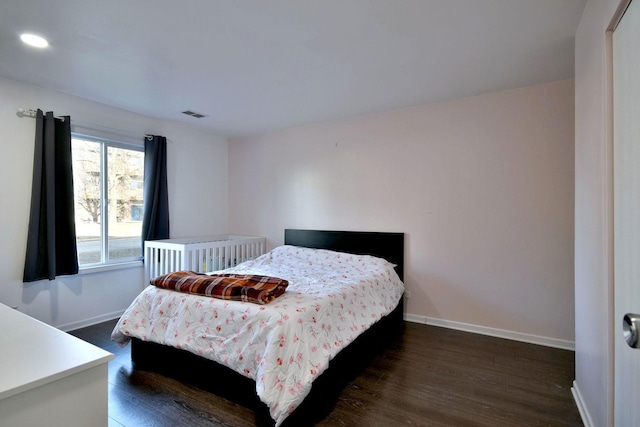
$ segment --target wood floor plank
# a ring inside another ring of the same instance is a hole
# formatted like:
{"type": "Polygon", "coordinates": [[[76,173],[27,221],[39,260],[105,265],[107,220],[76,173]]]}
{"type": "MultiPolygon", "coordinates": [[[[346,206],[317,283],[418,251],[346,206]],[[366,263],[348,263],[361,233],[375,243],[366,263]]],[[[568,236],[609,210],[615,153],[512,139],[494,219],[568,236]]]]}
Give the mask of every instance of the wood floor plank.
{"type": "MultiPolygon", "coordinates": [[[[330,379],[329,395],[313,396],[315,408],[296,413],[282,426],[385,426],[583,426],[570,390],[574,375],[574,352],[419,324],[406,323],[404,332],[379,353],[355,368],[354,373],[330,379]]],[[[122,348],[109,340],[115,321],[110,321],[71,332],[76,336],[114,353],[116,357],[109,363],[109,425],[121,427],[190,425],[220,427],[267,426],[273,425],[263,404],[250,399],[234,401],[155,373],[134,369],[131,364],[129,346],[122,348]]]]}

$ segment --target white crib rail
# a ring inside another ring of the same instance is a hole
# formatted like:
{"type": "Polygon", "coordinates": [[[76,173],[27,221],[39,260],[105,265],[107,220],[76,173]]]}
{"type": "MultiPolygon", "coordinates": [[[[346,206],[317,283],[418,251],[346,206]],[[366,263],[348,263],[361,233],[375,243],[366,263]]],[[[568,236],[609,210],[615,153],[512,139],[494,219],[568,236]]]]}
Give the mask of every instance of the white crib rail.
{"type": "Polygon", "coordinates": [[[262,237],[257,237],[230,235],[208,237],[172,239],[145,241],[145,256],[144,260],[145,270],[145,284],[149,283],[150,279],[173,271],[188,270],[199,272],[206,272],[224,269],[257,257],[265,253],[266,247],[266,239],[262,237]]]}

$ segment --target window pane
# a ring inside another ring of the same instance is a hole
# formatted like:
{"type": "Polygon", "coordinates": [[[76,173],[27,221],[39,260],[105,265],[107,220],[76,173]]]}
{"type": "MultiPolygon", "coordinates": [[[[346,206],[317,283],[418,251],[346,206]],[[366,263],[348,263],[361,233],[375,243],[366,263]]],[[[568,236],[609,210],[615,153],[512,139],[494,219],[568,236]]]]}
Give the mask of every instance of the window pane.
{"type": "Polygon", "coordinates": [[[142,226],[143,188],[142,184],[144,172],[144,152],[114,147],[107,147],[108,181],[108,253],[110,261],[136,258],[140,258],[142,254],[142,244],[141,240],[142,226]]]}
{"type": "Polygon", "coordinates": [[[122,148],[116,141],[100,140],[74,135],[72,139],[72,153],[74,174],[75,218],[77,235],[79,264],[83,266],[140,259],[142,254],[141,232],[142,228],[144,153],[135,149],[122,148]]]}
{"type": "Polygon", "coordinates": [[[74,177],[75,215],[79,263],[80,265],[93,264],[102,262],[101,250],[102,246],[101,241],[101,169],[100,154],[101,144],[96,142],[73,138],[72,143],[73,173],[74,177]]]}

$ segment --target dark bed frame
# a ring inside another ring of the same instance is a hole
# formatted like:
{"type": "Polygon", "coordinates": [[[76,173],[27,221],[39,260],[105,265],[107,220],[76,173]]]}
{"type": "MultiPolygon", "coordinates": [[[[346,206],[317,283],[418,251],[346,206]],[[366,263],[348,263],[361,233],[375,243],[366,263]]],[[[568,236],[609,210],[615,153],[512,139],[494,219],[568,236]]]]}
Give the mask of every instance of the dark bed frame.
{"type": "MultiPolygon", "coordinates": [[[[136,369],[153,371],[192,384],[255,410],[257,426],[270,426],[274,424],[265,405],[260,401],[255,392],[255,381],[243,376],[224,366],[186,351],[167,346],[132,338],[131,357],[136,369]]],[[[328,369],[314,381],[311,392],[294,413],[285,420],[282,426],[310,425],[322,419],[331,411],[343,387],[368,365],[371,360],[403,330],[403,299],[391,313],[380,320],[345,348],[331,361],[328,369]]],[[[403,281],[404,247],[404,233],[332,231],[285,229],[285,244],[312,248],[327,249],[356,254],[377,256],[396,264],[395,270],[403,281]]]]}

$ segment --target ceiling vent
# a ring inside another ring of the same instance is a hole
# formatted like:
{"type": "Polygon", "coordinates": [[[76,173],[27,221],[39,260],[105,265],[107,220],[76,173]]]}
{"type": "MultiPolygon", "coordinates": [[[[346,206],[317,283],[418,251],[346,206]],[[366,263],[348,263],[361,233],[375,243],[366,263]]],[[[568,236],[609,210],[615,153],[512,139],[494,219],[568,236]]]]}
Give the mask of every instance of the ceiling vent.
{"type": "Polygon", "coordinates": [[[196,118],[200,118],[207,117],[207,115],[206,115],[189,110],[185,110],[187,111],[183,111],[182,113],[196,118]]]}

